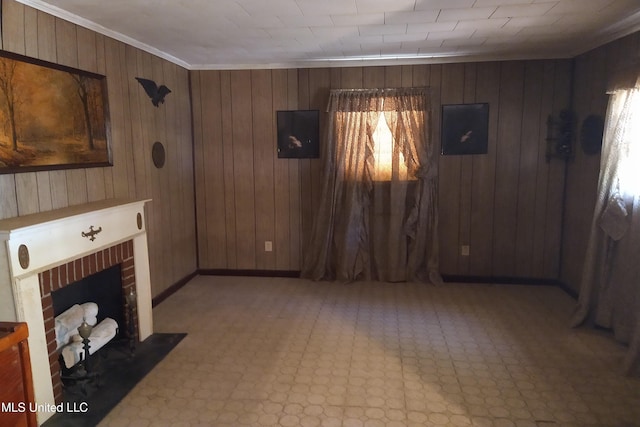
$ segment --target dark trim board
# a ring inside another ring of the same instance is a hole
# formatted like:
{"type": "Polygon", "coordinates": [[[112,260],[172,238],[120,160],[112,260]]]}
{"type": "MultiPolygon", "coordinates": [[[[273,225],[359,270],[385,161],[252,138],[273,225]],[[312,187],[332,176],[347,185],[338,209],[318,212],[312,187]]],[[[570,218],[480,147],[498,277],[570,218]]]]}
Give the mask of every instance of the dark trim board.
{"type": "Polygon", "coordinates": [[[300,271],[292,270],[244,270],[222,269],[201,269],[197,272],[202,275],[238,276],[261,277],[273,277],[296,278],[300,278],[300,271]]]}
{"type": "Polygon", "coordinates": [[[152,307],[155,307],[161,303],[176,292],[197,275],[239,276],[262,277],[283,277],[296,278],[300,276],[300,271],[261,270],[238,270],[216,269],[199,269],[186,276],[163,291],[155,297],[152,298],[152,307]]]}
{"type": "Polygon", "coordinates": [[[563,282],[559,282],[557,286],[567,293],[570,296],[577,301],[579,297],[579,293],[567,284],[563,282]]]}
{"type": "MultiPolygon", "coordinates": [[[[155,307],[161,303],[176,292],[197,275],[222,276],[272,277],[295,278],[300,277],[300,271],[278,270],[242,270],[220,269],[198,269],[177,282],[152,299],[152,307],[155,307]]],[[[578,293],[565,283],[557,279],[537,278],[530,278],[499,276],[472,276],[450,275],[442,275],[444,283],[468,283],[491,284],[528,285],[555,286],[561,289],[574,299],[578,300],[578,293]]]]}
{"type": "Polygon", "coordinates": [[[197,275],[199,271],[194,271],[194,272],[186,276],[163,291],[155,297],[152,298],[152,307],[155,307],[165,300],[170,296],[176,292],[197,275]]]}
{"type": "Polygon", "coordinates": [[[559,286],[560,281],[555,279],[535,278],[514,277],[506,276],[474,276],[452,275],[442,275],[444,282],[451,283],[455,282],[464,283],[480,283],[487,284],[485,283],[505,284],[528,285],[546,285],[559,286]]]}
{"type": "Polygon", "coordinates": [[[491,284],[529,285],[554,286],[558,287],[575,299],[579,298],[577,292],[559,279],[537,278],[511,277],[505,276],[472,276],[450,275],[443,275],[442,278],[445,283],[468,283],[491,284]]]}

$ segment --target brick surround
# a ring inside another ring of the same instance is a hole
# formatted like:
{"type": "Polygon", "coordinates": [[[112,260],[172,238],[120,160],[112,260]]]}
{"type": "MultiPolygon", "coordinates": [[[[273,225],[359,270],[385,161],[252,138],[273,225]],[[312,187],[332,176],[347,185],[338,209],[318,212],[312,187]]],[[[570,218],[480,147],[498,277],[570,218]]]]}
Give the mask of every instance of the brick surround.
{"type": "MultiPolygon", "coordinates": [[[[39,279],[49,360],[55,400],[56,404],[62,402],[62,382],[60,376],[59,353],[56,349],[56,344],[54,324],[54,314],[51,293],[70,284],[115,265],[121,264],[121,279],[123,291],[123,295],[127,295],[131,290],[135,290],[134,254],[133,247],[133,241],[129,240],[108,248],[58,266],[38,274],[39,279]]],[[[138,323],[134,320],[134,325],[138,323]]]]}

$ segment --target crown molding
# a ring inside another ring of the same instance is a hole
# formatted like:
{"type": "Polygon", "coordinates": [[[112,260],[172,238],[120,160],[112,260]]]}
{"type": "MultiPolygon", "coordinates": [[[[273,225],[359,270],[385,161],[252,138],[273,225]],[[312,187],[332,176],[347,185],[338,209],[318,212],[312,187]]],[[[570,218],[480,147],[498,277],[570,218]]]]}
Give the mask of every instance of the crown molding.
{"type": "Polygon", "coordinates": [[[71,13],[52,5],[39,0],[15,0],[18,2],[25,5],[59,18],[96,32],[103,35],[140,49],[184,68],[191,69],[191,65],[188,63],[165,52],[125,35],[102,26],[92,21],[71,13]]]}
{"type": "Polygon", "coordinates": [[[469,54],[462,54],[403,56],[347,58],[327,58],[315,60],[303,60],[278,63],[258,63],[196,64],[190,63],[140,41],[40,0],[15,0],[20,3],[114,39],[144,51],[175,64],[188,70],[233,70],[307,68],[377,66],[477,62],[514,60],[557,59],[572,58],[640,30],[640,9],[621,20],[610,25],[597,32],[591,39],[583,41],[582,45],[563,55],[531,55],[512,53],[495,55],[485,53],[469,54]]]}

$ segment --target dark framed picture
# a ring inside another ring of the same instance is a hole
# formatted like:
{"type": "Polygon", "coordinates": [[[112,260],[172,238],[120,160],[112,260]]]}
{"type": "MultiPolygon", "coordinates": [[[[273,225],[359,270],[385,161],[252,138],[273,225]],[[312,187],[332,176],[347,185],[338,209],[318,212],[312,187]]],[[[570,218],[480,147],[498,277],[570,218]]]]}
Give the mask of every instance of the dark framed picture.
{"type": "Polygon", "coordinates": [[[488,136],[489,103],[475,103],[473,104],[455,104],[442,106],[441,153],[445,155],[487,154],[488,136]]]}
{"type": "Polygon", "coordinates": [[[319,110],[288,110],[286,111],[277,111],[277,148],[278,158],[319,158],[319,110]]]}
{"type": "Polygon", "coordinates": [[[0,174],[58,169],[81,168],[112,165],[108,116],[108,102],[105,76],[74,69],[6,52],[0,50],[0,174]]]}

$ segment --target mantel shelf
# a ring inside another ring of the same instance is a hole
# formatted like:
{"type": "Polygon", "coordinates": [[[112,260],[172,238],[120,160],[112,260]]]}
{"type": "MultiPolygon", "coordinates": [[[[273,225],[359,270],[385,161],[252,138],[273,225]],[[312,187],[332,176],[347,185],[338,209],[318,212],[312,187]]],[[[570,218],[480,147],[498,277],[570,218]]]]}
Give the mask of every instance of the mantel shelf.
{"type": "Polygon", "coordinates": [[[79,205],[0,221],[0,241],[6,241],[10,270],[13,277],[18,277],[47,269],[55,265],[77,258],[131,238],[146,231],[143,217],[144,205],[148,200],[109,199],[102,201],[79,205]]]}
{"type": "Polygon", "coordinates": [[[13,231],[41,225],[46,223],[50,223],[62,220],[67,220],[74,217],[113,208],[124,207],[134,204],[150,202],[150,199],[143,199],[139,200],[129,199],[117,198],[115,199],[109,199],[71,206],[54,210],[31,214],[0,220],[0,234],[10,233],[13,231]]]}

